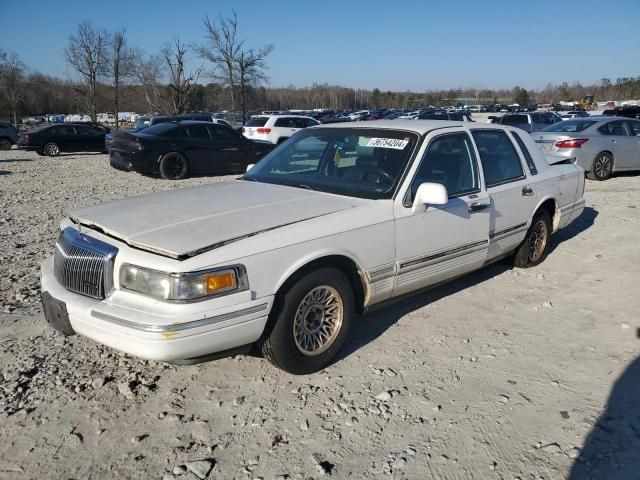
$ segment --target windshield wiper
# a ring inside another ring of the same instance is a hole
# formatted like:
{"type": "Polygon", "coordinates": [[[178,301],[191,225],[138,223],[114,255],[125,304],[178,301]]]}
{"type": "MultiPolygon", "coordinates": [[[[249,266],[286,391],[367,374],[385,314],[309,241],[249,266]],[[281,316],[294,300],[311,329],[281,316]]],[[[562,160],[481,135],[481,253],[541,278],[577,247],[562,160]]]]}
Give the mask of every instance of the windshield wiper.
{"type": "Polygon", "coordinates": [[[304,188],[313,191],[315,191],[315,189],[308,185],[304,184],[297,184],[299,185],[295,185],[299,188],[304,188]]]}

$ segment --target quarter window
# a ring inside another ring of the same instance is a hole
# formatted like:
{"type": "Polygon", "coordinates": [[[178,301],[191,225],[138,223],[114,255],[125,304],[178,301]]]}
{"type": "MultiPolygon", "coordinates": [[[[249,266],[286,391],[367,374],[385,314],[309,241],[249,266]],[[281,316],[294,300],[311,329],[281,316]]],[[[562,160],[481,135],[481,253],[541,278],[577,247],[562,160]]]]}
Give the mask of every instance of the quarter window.
{"type": "Polygon", "coordinates": [[[445,186],[450,198],[478,191],[479,187],[476,162],[471,141],[467,134],[462,133],[447,134],[436,137],[430,144],[419,166],[411,186],[411,195],[413,200],[419,186],[423,183],[428,182],[439,183],[445,186]]]}
{"type": "Polygon", "coordinates": [[[479,152],[487,188],[523,178],[524,176],[521,161],[512,143],[504,131],[498,130],[475,130],[472,134],[479,152]]]}
{"type": "Polygon", "coordinates": [[[511,131],[511,133],[514,137],[520,148],[523,154],[531,174],[535,176],[538,172],[534,162],[528,149],[520,135],[516,131],[511,131]]]}

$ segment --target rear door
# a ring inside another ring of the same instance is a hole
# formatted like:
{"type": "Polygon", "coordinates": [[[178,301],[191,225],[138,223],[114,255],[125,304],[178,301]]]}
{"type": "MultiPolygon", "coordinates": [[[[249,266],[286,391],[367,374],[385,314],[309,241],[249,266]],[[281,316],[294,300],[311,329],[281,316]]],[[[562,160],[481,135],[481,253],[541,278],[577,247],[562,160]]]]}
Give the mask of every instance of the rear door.
{"type": "Polygon", "coordinates": [[[476,155],[469,134],[458,129],[448,129],[443,134],[441,129],[428,135],[424,143],[427,147],[409,176],[410,182],[407,188],[401,192],[395,202],[397,275],[394,287],[394,295],[402,294],[449,279],[482,266],[486,259],[488,243],[490,213],[488,196],[483,188],[476,155]],[[449,196],[448,203],[444,205],[429,206],[417,212],[412,212],[412,202],[418,188],[424,182],[440,183],[446,187],[449,196]]]}
{"type": "Polygon", "coordinates": [[[80,147],[83,151],[96,152],[100,152],[105,149],[104,142],[104,138],[105,134],[103,130],[98,127],[90,126],[75,126],[78,133],[78,139],[80,147]]]}
{"type": "Polygon", "coordinates": [[[484,179],[491,206],[490,214],[488,259],[491,259],[508,253],[515,249],[524,239],[530,219],[536,205],[536,192],[527,175],[522,161],[512,141],[506,131],[495,129],[472,129],[472,134],[481,162],[484,175],[484,179]]]}
{"type": "Polygon", "coordinates": [[[195,173],[200,173],[207,172],[210,167],[211,162],[217,157],[217,147],[215,143],[211,138],[206,124],[191,124],[185,126],[190,140],[185,141],[185,150],[184,152],[187,157],[189,162],[190,170],[195,173]]]}
{"type": "Polygon", "coordinates": [[[639,153],[638,137],[632,136],[628,121],[624,119],[620,119],[605,124],[597,129],[605,138],[605,144],[607,144],[614,156],[614,168],[616,171],[623,170],[635,169],[639,153]]]}
{"type": "Polygon", "coordinates": [[[82,140],[78,134],[77,126],[69,125],[61,125],[54,128],[52,138],[48,140],[57,143],[61,151],[72,152],[82,151],[83,147],[82,140]]]}
{"type": "Polygon", "coordinates": [[[628,120],[627,122],[631,135],[636,138],[637,146],[637,154],[635,163],[633,167],[635,169],[640,169],[640,121],[636,120],[628,120]]]}

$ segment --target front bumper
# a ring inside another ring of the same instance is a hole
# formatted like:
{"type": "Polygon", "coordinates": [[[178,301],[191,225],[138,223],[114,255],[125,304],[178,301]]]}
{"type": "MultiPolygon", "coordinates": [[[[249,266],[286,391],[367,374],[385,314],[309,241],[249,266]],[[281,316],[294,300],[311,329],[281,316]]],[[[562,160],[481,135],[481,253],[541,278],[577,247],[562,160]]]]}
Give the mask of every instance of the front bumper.
{"type": "Polygon", "coordinates": [[[53,274],[53,257],[49,257],[41,265],[41,289],[55,299],[65,304],[70,324],[75,332],[110,347],[145,359],[161,361],[174,361],[191,359],[248,345],[258,340],[264,329],[273,301],[273,297],[246,300],[233,306],[220,307],[216,299],[201,302],[167,306],[166,311],[161,308],[163,302],[155,302],[155,309],[147,309],[144,305],[150,301],[146,298],[137,303],[138,295],[127,292],[117,291],[103,301],[70,292],[58,283],[53,274]]]}

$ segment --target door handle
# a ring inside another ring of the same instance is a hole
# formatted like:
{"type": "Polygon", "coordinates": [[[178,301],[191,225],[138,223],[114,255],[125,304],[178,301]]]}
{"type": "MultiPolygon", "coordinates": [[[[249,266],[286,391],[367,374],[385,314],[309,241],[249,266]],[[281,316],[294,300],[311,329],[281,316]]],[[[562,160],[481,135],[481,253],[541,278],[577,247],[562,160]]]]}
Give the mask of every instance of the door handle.
{"type": "Polygon", "coordinates": [[[469,213],[474,213],[487,209],[489,206],[489,204],[484,204],[477,202],[470,204],[468,208],[469,213]]]}
{"type": "Polygon", "coordinates": [[[522,190],[522,196],[532,196],[533,194],[533,190],[531,187],[525,186],[522,190]]]}

